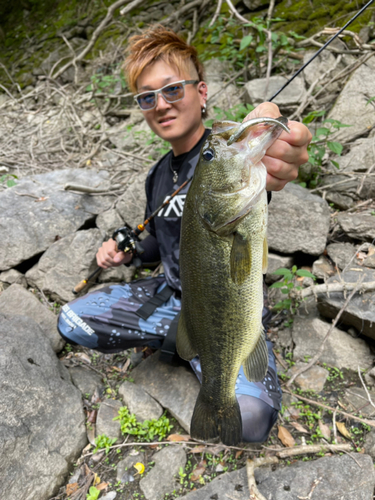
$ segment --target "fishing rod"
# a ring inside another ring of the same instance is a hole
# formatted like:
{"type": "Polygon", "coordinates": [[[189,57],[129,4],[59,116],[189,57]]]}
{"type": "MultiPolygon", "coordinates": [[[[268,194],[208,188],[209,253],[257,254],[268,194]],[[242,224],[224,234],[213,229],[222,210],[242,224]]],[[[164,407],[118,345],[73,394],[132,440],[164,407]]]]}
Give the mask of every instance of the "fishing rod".
{"type": "MultiPolygon", "coordinates": [[[[111,238],[116,241],[116,251],[123,251],[124,253],[133,252],[134,255],[133,262],[136,267],[141,267],[141,261],[138,255],[142,254],[144,251],[139,241],[139,236],[150,222],[164,207],[168,205],[173,198],[192,180],[193,176],[191,176],[168,197],[144,222],[138,225],[133,229],[127,225],[115,230],[111,238]]],[[[86,287],[89,281],[97,275],[103,268],[98,266],[88,277],[80,282],[73,288],[72,292],[75,296],[86,287]]]]}
{"type": "MultiPolygon", "coordinates": [[[[116,242],[117,250],[123,251],[124,253],[132,251],[135,256],[133,260],[137,268],[141,266],[141,262],[138,255],[143,253],[144,250],[139,242],[139,236],[145,229],[145,227],[179,192],[192,180],[193,176],[191,176],[166,200],[141,224],[139,224],[136,228],[132,229],[128,225],[118,229],[113,233],[112,237],[116,242]]],[[[274,98],[278,96],[308,65],[334,40],[356,19],[372,4],[375,0],[370,0],[363,8],[358,11],[356,15],[352,18],[330,39],[278,90],[267,102],[272,102],[274,98]]],[[[88,277],[80,282],[72,291],[75,295],[85,288],[89,281],[97,275],[103,269],[99,267],[88,276],[88,277]]]]}
{"type": "Polygon", "coordinates": [[[372,4],[375,0],[371,0],[352,18],[330,39],[302,66],[275,94],[267,101],[271,103],[273,99],[277,96],[297,77],[316,57],[335,39],[359,16],[372,4]]]}

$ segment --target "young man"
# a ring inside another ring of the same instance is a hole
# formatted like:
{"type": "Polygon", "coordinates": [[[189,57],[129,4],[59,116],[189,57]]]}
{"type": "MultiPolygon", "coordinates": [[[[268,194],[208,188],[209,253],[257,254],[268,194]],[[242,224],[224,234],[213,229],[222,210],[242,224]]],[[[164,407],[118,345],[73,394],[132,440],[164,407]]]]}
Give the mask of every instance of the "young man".
{"type": "MultiPolygon", "coordinates": [[[[129,53],[125,63],[125,71],[130,86],[149,126],[157,135],[171,144],[172,150],[151,169],[146,180],[147,207],[146,217],[156,210],[164,200],[194,172],[201,148],[210,131],[205,129],[202,120],[206,110],[207,88],[195,48],[188,45],[173,32],[159,26],[129,40],[129,53]]],[[[179,243],[182,209],[188,186],[186,186],[171,205],[161,211],[148,226],[150,235],[141,243],[145,250],[141,257],[144,262],[162,261],[166,275],[109,287],[88,294],[65,305],[59,318],[59,331],[68,342],[82,345],[104,352],[117,352],[136,346],[151,345],[159,348],[170,329],[180,309],[181,286],[179,276],[179,243]]],[[[263,442],[276,420],[281,406],[281,392],[278,382],[271,342],[267,342],[269,350],[269,369],[263,382],[249,383],[241,370],[235,387],[242,414],[244,441],[263,442]]],[[[296,178],[299,165],[307,161],[307,146],[312,136],[305,126],[296,122],[289,122],[290,134],[283,133],[267,152],[263,160],[268,172],[267,191],[280,190],[290,181],[296,178]]],[[[130,263],[133,256],[116,250],[116,243],[111,239],[102,245],[97,254],[97,264],[104,269],[130,263]]],[[[271,103],[262,103],[244,119],[264,116],[277,118],[280,114],[277,106],[271,103]]],[[[200,366],[198,357],[190,362],[199,379],[200,366]]],[[[264,308],[264,324],[269,318],[269,311],[264,308]]]]}

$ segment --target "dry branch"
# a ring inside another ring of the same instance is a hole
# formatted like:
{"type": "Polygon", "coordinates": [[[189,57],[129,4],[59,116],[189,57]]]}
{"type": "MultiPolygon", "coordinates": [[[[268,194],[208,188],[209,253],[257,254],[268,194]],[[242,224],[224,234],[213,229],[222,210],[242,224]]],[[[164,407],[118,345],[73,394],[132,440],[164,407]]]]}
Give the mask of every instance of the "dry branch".
{"type": "Polygon", "coordinates": [[[254,469],[261,466],[266,465],[273,465],[278,463],[278,459],[275,457],[266,457],[264,458],[257,458],[253,460],[248,459],[246,463],[246,469],[248,482],[248,486],[250,494],[250,500],[266,500],[264,496],[260,493],[257,487],[255,478],[254,473],[254,469]]]}
{"type": "MultiPolygon", "coordinates": [[[[351,291],[356,287],[356,283],[345,283],[335,283],[329,284],[313,285],[302,290],[292,290],[291,295],[295,298],[301,300],[313,295],[318,296],[316,295],[326,293],[329,295],[330,293],[351,291]]],[[[370,282],[366,282],[362,283],[358,289],[359,293],[375,290],[375,281],[370,282]]]]}
{"type": "Polygon", "coordinates": [[[299,455],[314,454],[321,452],[327,452],[332,451],[334,452],[351,451],[352,445],[346,443],[344,444],[338,444],[334,445],[328,444],[304,445],[298,446],[293,447],[276,451],[276,455],[280,458],[286,458],[299,455]]]}

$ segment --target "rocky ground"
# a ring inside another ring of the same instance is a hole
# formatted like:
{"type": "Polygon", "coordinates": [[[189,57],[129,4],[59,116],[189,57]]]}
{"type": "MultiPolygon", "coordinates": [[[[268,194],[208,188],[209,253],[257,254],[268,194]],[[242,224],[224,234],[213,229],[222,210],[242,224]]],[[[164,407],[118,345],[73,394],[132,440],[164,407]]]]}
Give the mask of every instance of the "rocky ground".
{"type": "MultiPolygon", "coordinates": [[[[375,330],[375,187],[374,180],[375,144],[374,83],[375,58],[373,25],[367,21],[319,57],[275,100],[286,117],[304,120],[314,133],[309,162],[301,168],[299,181],[274,194],[269,209],[269,268],[266,278],[274,314],[270,329],[284,393],[282,413],[266,444],[231,447],[192,441],[188,428],[200,383],[187,365],[173,367],[162,364],[149,348],[110,355],[64,344],[56,330],[56,313],[73,297],[72,288],[95,269],[95,254],[102,241],[126,221],[132,227],[142,221],[145,206],[144,179],[151,164],[168,147],[149,133],[138,111],[134,108],[118,69],[125,38],[151,15],[154,21],[173,14],[165,4],[126,20],[120,40],[112,32],[120,22],[117,13],[99,34],[117,42],[103,45],[103,52],[83,64],[78,59],[66,69],[59,61],[64,49],[49,51],[42,64],[21,78],[22,58],[6,59],[12,83],[0,88],[0,223],[2,238],[0,249],[0,384],[1,497],[23,500],[125,500],[141,498],[159,500],[180,497],[249,500],[252,476],[247,459],[267,458],[269,464],[254,470],[259,492],[269,500],[321,499],[368,500],[373,498],[375,446],[375,388],[374,350],[375,330]]],[[[241,39],[249,34],[224,11],[212,29],[207,27],[216,7],[203,2],[203,7],[186,9],[181,22],[182,31],[204,51],[214,51],[206,65],[211,119],[225,115],[240,121],[251,106],[263,101],[266,86],[270,96],[327,35],[316,29],[316,36],[274,48],[272,76],[267,79],[267,50],[256,58],[242,59],[223,52],[231,43],[239,54],[241,39]],[[219,29],[226,40],[214,42],[219,29]]],[[[85,16],[60,32],[78,56],[107,12],[84,23],[85,16]]],[[[102,272],[93,286],[131,280],[135,274],[155,272],[124,267],[102,272]]],[[[250,18],[254,5],[244,3],[237,12],[250,18]]],[[[30,52],[46,54],[38,44],[30,52]]],[[[275,16],[283,8],[284,2],[276,3],[275,16]]],[[[252,34],[260,44],[259,29],[252,34]]]]}

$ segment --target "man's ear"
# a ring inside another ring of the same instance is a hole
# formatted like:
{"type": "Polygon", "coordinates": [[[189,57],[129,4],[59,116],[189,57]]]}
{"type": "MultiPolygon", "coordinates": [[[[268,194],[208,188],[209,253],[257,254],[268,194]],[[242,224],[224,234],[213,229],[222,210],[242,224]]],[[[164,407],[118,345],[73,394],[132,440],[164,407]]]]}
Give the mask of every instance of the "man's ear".
{"type": "Polygon", "coordinates": [[[200,81],[197,86],[200,97],[201,106],[202,108],[207,105],[207,96],[208,90],[207,85],[204,81],[200,81]]]}

